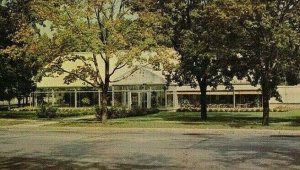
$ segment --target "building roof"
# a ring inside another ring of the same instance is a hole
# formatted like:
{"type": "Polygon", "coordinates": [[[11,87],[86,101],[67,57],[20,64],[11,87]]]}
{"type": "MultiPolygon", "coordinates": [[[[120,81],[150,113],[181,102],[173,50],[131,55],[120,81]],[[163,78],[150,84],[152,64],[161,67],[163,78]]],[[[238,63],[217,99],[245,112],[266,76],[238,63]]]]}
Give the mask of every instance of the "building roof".
{"type": "Polygon", "coordinates": [[[166,80],[165,78],[160,71],[155,71],[152,69],[148,67],[141,67],[141,68],[130,75],[131,71],[129,71],[116,78],[115,80],[119,80],[121,81],[116,82],[112,84],[114,85],[129,85],[148,84],[166,84],[166,80]],[[119,79],[123,79],[121,80],[119,79]]]}
{"type": "MultiPolygon", "coordinates": [[[[111,79],[112,81],[121,80],[117,82],[111,83],[111,85],[127,85],[132,84],[130,85],[143,84],[165,84],[166,80],[160,71],[156,71],[149,67],[144,66],[144,67],[137,62],[136,61],[133,65],[140,68],[131,75],[133,68],[127,67],[121,68],[123,69],[118,70],[112,75],[111,79]]],[[[78,80],[72,83],[68,84],[65,83],[64,78],[67,74],[57,75],[59,74],[54,74],[49,77],[43,77],[41,81],[36,83],[38,88],[52,88],[56,87],[60,88],[83,87],[90,87],[84,81],[78,80]]],[[[71,70],[77,68],[75,67],[79,66],[83,64],[79,61],[74,62],[65,62],[62,67],[67,70],[71,70]]],[[[102,59],[98,56],[97,56],[99,63],[99,68],[101,76],[104,77],[104,64],[102,59]]],[[[112,72],[112,69],[118,61],[114,58],[111,58],[110,63],[110,72],[112,72]]],[[[88,58],[92,58],[92,53],[75,53],[79,55],[83,55],[88,58]]]]}
{"type": "MultiPolygon", "coordinates": [[[[117,82],[111,83],[111,85],[126,85],[149,84],[166,84],[166,80],[164,74],[163,76],[162,71],[156,71],[149,67],[143,67],[137,62],[135,62],[133,67],[136,66],[141,68],[130,75],[133,68],[125,67],[117,71],[112,75],[111,79],[112,81],[121,80],[117,82]]],[[[51,88],[56,87],[60,88],[81,87],[90,87],[84,81],[78,80],[74,82],[69,84],[65,84],[64,78],[66,74],[59,75],[55,74],[50,77],[43,77],[41,82],[38,82],[37,85],[38,88],[51,88]]],[[[65,62],[62,67],[69,71],[83,64],[79,60],[75,62],[65,62]]],[[[247,89],[251,89],[249,83],[245,80],[239,80],[234,77],[232,83],[236,85],[248,85],[247,89]]],[[[104,77],[104,65],[103,61],[99,55],[97,57],[99,64],[99,68],[101,76],[104,77]]],[[[117,58],[110,58],[110,71],[111,73],[113,68],[117,62],[117,58]]],[[[84,52],[78,52],[75,54],[85,56],[87,59],[92,58],[92,53],[84,52]]],[[[148,53],[142,54],[145,57],[152,55],[148,53]]],[[[176,85],[176,83],[172,82],[171,85],[176,85]]],[[[181,89],[186,86],[178,88],[181,89]]],[[[188,88],[191,90],[194,88],[188,88]]],[[[222,89],[222,87],[219,88],[222,89]]]]}

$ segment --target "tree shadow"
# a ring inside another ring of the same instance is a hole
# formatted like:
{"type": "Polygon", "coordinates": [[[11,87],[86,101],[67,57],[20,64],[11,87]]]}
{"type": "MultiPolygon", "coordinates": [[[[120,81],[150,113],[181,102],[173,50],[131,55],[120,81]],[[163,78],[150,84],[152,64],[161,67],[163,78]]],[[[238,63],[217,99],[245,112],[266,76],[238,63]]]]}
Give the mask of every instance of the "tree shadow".
{"type": "Polygon", "coordinates": [[[103,166],[98,163],[87,163],[77,164],[71,161],[56,160],[52,159],[40,158],[32,158],[16,157],[12,157],[10,158],[1,158],[0,161],[0,169],[89,169],[93,168],[100,169],[104,169],[102,170],[109,169],[105,166],[103,166]]]}
{"type": "MultiPolygon", "coordinates": [[[[189,112],[166,112],[158,114],[157,114],[152,117],[160,118],[166,121],[176,121],[185,124],[193,125],[196,124],[226,124],[230,126],[231,127],[235,127],[237,128],[252,125],[261,125],[262,120],[262,116],[261,116],[256,113],[238,112],[209,112],[208,115],[208,120],[204,121],[200,119],[199,113],[189,112]]],[[[273,124],[283,124],[287,126],[300,126],[300,115],[291,117],[290,116],[284,117],[272,117],[272,115],[270,115],[270,123],[273,124]]]]}
{"type": "Polygon", "coordinates": [[[261,142],[259,144],[253,143],[253,139],[243,139],[241,141],[234,143],[226,143],[221,146],[212,147],[221,157],[217,159],[219,163],[220,162],[224,163],[226,166],[242,164],[246,162],[251,162],[259,167],[263,167],[269,169],[278,169],[292,167],[296,167],[300,168],[300,163],[299,159],[300,155],[300,150],[297,148],[293,148],[293,146],[288,146],[288,145],[299,141],[300,137],[299,136],[277,135],[267,137],[269,136],[259,137],[260,138],[256,140],[261,142]],[[250,145],[244,144],[246,143],[250,143],[250,145]],[[286,143],[286,146],[281,144],[286,143]]]}
{"type": "MultiPolygon", "coordinates": [[[[81,162],[69,160],[48,159],[46,158],[29,158],[19,157],[3,158],[4,157],[0,158],[0,169],[46,169],[44,170],[51,169],[97,169],[101,170],[114,169],[165,169],[181,169],[184,167],[180,167],[168,165],[160,165],[137,163],[113,163],[107,164],[109,163],[93,162],[81,162]]],[[[153,161],[154,160],[150,159],[149,162],[153,161]]]]}
{"type": "Polygon", "coordinates": [[[0,118],[7,119],[36,119],[36,115],[35,112],[24,112],[8,111],[0,111],[0,118]]]}

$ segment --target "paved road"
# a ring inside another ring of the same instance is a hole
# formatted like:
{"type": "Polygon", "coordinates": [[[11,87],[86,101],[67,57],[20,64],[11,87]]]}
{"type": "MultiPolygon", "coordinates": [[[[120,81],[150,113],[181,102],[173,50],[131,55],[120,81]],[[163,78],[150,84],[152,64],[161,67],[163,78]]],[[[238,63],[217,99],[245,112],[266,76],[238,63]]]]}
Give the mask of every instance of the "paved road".
{"type": "Polygon", "coordinates": [[[49,130],[27,129],[23,130],[11,129],[0,129],[0,169],[284,169],[300,169],[300,132],[263,131],[241,130],[190,130],[178,129],[174,130],[168,129],[70,129],[60,130],[49,130]]]}

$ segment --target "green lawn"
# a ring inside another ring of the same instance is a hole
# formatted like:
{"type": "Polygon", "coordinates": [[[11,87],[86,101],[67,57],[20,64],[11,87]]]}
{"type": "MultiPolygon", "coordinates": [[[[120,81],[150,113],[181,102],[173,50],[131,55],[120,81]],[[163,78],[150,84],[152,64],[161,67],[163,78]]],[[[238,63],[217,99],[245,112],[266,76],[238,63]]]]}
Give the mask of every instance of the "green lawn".
{"type": "Polygon", "coordinates": [[[274,112],[270,113],[270,127],[261,127],[261,121],[262,113],[258,112],[236,112],[232,113],[228,112],[212,112],[208,113],[208,121],[201,121],[199,118],[199,113],[191,112],[183,112],[179,113],[169,112],[161,112],[156,114],[138,117],[132,117],[119,119],[115,119],[109,120],[106,124],[102,124],[95,119],[81,119],[74,121],[62,121],[57,125],[62,126],[74,126],[105,127],[128,128],[210,128],[214,129],[235,128],[244,128],[251,129],[249,128],[268,129],[283,129],[300,130],[300,110],[293,110],[295,111],[283,112],[274,112]]]}
{"type": "Polygon", "coordinates": [[[9,119],[0,119],[0,126],[9,126],[21,124],[22,124],[30,122],[26,120],[21,120],[9,119]]]}
{"type": "Polygon", "coordinates": [[[0,111],[0,118],[3,119],[37,119],[36,114],[36,112],[34,111],[0,111]]]}
{"type": "Polygon", "coordinates": [[[0,111],[0,126],[9,126],[21,124],[28,123],[32,120],[37,119],[36,116],[35,112],[29,111],[24,111],[20,112],[14,111],[0,111]]]}
{"type": "MultiPolygon", "coordinates": [[[[300,130],[300,109],[287,112],[270,112],[270,127],[262,127],[261,125],[262,113],[258,112],[208,112],[208,120],[204,122],[199,119],[199,113],[193,112],[162,112],[155,114],[137,117],[122,118],[109,120],[106,124],[102,124],[92,116],[92,118],[67,119],[59,118],[55,119],[60,123],[56,124],[52,124],[51,126],[92,127],[101,127],[124,128],[205,128],[217,129],[238,128],[244,128],[251,129],[249,128],[262,129],[283,129],[300,130]]],[[[2,111],[0,114],[0,125],[5,126],[23,123],[27,120],[36,120],[36,113],[31,111],[26,112],[6,111],[2,111]]],[[[41,119],[41,121],[49,121],[46,119],[41,119]]]]}
{"type": "MultiPolygon", "coordinates": [[[[36,111],[0,111],[0,119],[27,119],[33,120],[38,119],[37,116],[36,111]]],[[[89,115],[93,115],[94,113],[95,112],[88,109],[81,109],[65,110],[61,109],[63,110],[57,111],[58,120],[59,119],[67,117],[72,117],[89,115]]]]}

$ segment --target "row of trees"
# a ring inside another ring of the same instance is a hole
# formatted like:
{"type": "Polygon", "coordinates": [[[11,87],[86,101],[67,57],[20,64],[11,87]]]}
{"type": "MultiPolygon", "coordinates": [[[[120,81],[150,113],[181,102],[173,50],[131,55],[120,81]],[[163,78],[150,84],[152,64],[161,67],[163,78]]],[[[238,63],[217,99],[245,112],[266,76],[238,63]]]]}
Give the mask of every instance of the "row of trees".
{"type": "Polygon", "coordinates": [[[230,81],[235,76],[240,79],[245,78],[254,86],[260,85],[263,98],[263,125],[269,125],[269,101],[271,97],[275,97],[280,101],[280,97],[277,91],[277,86],[282,83],[287,82],[290,84],[295,84],[299,83],[300,56],[299,50],[300,42],[300,0],[276,0],[272,1],[264,0],[177,0],[169,1],[157,0],[151,1],[147,0],[139,1],[131,1],[134,11],[142,11],[159,16],[162,20],[162,29],[157,30],[157,33],[164,35],[169,38],[161,44],[171,46],[180,54],[180,64],[178,68],[172,72],[170,76],[176,81],[183,84],[189,83],[194,86],[199,85],[201,93],[201,119],[206,120],[207,116],[206,95],[207,87],[211,86],[215,87],[219,84],[226,84],[230,89],[230,81]]]}
{"type": "Polygon", "coordinates": [[[65,84],[80,80],[93,87],[102,91],[101,102],[102,109],[98,116],[105,122],[107,118],[107,94],[109,86],[115,73],[125,67],[132,67],[133,72],[139,68],[133,63],[146,63],[162,65],[169,69],[168,80],[200,87],[201,95],[201,119],[207,120],[206,92],[208,86],[217,87],[218,84],[224,84],[231,88],[231,80],[235,77],[240,79],[245,78],[254,86],[260,85],[263,97],[263,125],[268,125],[269,119],[269,101],[272,96],[281,99],[276,90],[278,85],[283,82],[298,83],[297,78],[299,70],[300,21],[300,2],[296,0],[276,0],[272,1],[262,0],[149,0],[59,0],[55,1],[41,0],[28,1],[10,0],[10,4],[19,3],[26,4],[29,10],[24,13],[14,11],[18,6],[11,8],[10,12],[18,15],[17,22],[13,22],[15,30],[6,34],[10,42],[0,48],[6,48],[4,55],[18,56],[25,60],[34,58],[44,65],[38,74],[56,73],[65,75],[65,84]],[[178,54],[180,63],[175,67],[170,67],[169,57],[175,57],[170,49],[174,49],[178,54]],[[67,62],[75,62],[78,66],[68,70],[62,65],[67,62]],[[92,56],[82,56],[75,52],[90,52],[92,56]],[[144,52],[152,53],[152,58],[141,57],[144,52]],[[46,34],[42,34],[42,29],[51,29],[46,34]]]}

